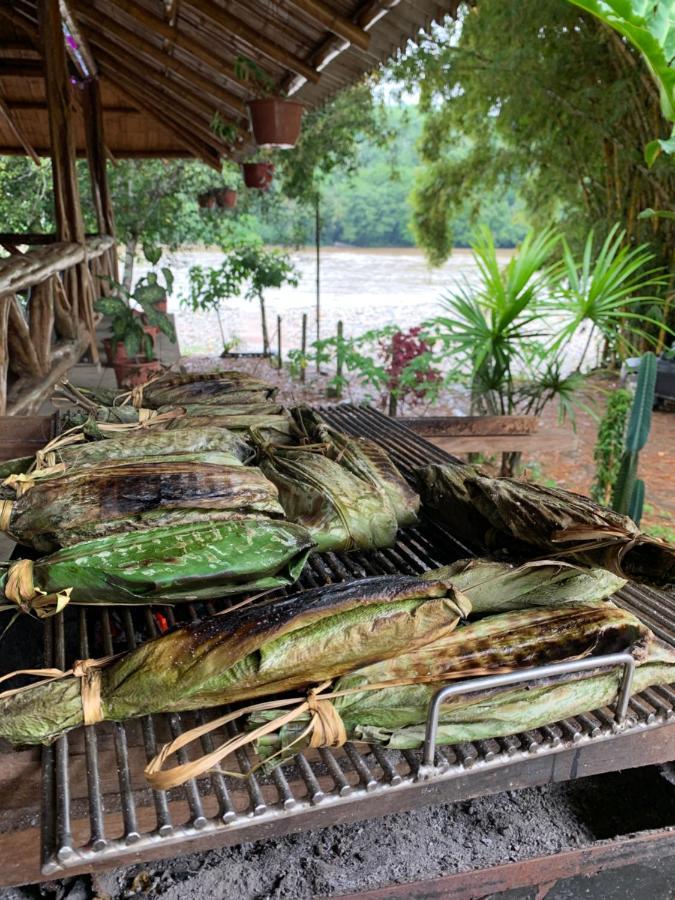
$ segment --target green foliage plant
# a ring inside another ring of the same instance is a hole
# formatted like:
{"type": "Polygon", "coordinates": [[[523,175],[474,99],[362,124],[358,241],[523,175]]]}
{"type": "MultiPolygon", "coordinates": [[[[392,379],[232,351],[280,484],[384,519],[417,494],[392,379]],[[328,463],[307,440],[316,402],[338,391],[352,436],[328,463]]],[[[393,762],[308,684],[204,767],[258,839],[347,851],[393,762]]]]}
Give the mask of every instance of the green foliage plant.
{"type": "Polygon", "coordinates": [[[657,359],[653,352],[647,352],[642,357],[638,371],[637,383],[630,412],[624,447],[617,477],[612,496],[612,507],[615,511],[629,515],[639,525],[643,510],[645,494],[645,485],[643,480],[637,477],[639,454],[646,444],[650,433],[657,368],[657,359]]]}
{"type": "MultiPolygon", "coordinates": [[[[173,273],[165,266],[162,270],[164,278],[163,284],[156,272],[151,271],[137,281],[133,291],[128,290],[123,284],[107,278],[108,296],[100,297],[95,304],[95,309],[111,319],[113,353],[118,343],[123,343],[130,359],[143,357],[149,361],[154,360],[154,350],[152,336],[146,332],[144,325],[158,327],[174,344],[176,340],[175,328],[171,320],[166,314],[157,309],[157,304],[173,291],[173,273]]],[[[151,258],[158,262],[160,257],[150,249],[151,258]]]]}
{"type": "Polygon", "coordinates": [[[597,438],[594,450],[595,478],[590,493],[592,499],[603,505],[607,505],[611,499],[612,490],[617,480],[624,443],[624,438],[628,413],[631,407],[632,395],[630,391],[624,388],[618,388],[609,395],[606,410],[599,424],[597,438]]]}
{"type": "Polygon", "coordinates": [[[647,330],[650,324],[657,329],[664,327],[663,314],[664,298],[657,292],[668,284],[668,276],[662,268],[653,265],[654,253],[647,244],[631,248],[626,241],[626,231],[616,224],[609,233],[594,258],[594,232],[590,231],[585,242],[581,259],[576,259],[567,242],[563,238],[563,273],[556,286],[557,303],[553,304],[564,319],[558,342],[565,343],[584,325],[588,328],[586,345],[578,364],[578,371],[582,367],[594,336],[602,336],[607,353],[615,359],[640,352],[636,340],[648,346],[655,346],[658,338],[647,330]]]}

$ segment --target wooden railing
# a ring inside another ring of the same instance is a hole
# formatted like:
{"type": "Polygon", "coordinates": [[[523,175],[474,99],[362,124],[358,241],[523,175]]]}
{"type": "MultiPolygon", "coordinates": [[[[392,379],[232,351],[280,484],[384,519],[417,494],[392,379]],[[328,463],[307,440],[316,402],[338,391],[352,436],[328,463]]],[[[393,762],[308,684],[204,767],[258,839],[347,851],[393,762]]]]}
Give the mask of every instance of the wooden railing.
{"type": "Polygon", "coordinates": [[[16,252],[0,261],[0,415],[26,415],[35,412],[52,391],[55,384],[81,357],[88,347],[93,361],[98,362],[95,328],[97,319],[94,309],[95,300],[106,292],[107,282],[101,276],[115,277],[117,266],[115,240],[106,235],[88,238],[84,243],[52,243],[34,247],[24,253],[16,252]]]}

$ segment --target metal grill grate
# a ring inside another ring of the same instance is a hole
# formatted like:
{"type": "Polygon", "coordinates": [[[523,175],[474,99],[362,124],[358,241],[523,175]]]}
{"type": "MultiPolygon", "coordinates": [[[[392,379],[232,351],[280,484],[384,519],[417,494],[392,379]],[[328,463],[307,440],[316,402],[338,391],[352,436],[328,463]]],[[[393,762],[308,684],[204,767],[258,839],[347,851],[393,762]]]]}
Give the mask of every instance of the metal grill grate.
{"type": "MultiPolygon", "coordinates": [[[[105,723],[76,730],[43,750],[42,861],[44,875],[125,860],[163,856],[333,824],[421,805],[646,763],[669,758],[663,741],[650,741],[655,730],[668,735],[671,752],[675,738],[675,691],[666,686],[648,690],[631,700],[628,724],[618,733],[612,712],[607,708],[518,735],[443,748],[435,755],[439,773],[428,782],[415,780],[422,761],[421,752],[397,752],[348,743],[337,751],[321,750],[299,754],[268,776],[237,779],[215,773],[168,792],[149,790],[142,769],[161,743],[200,723],[221,714],[222,709],[193,714],[148,716],[122,724],[105,723]]],[[[76,659],[127,650],[157,633],[157,610],[171,626],[219,611],[227,604],[218,602],[172,608],[128,609],[71,608],[46,624],[45,664],[66,668],[76,659]]],[[[418,573],[471,554],[445,530],[429,520],[417,527],[403,530],[394,548],[369,553],[325,554],[313,557],[298,583],[301,589],[375,574],[418,573]]],[[[449,456],[409,431],[405,426],[368,409],[340,406],[321,410],[329,422],[350,433],[369,436],[382,444],[407,476],[417,464],[447,460],[449,456]]],[[[636,613],[663,639],[675,645],[673,622],[675,602],[654,590],[630,587],[620,593],[619,602],[636,613]]],[[[247,772],[252,761],[243,749],[237,757],[240,771],[247,772]]],[[[209,752],[220,735],[202,739],[202,752],[209,752]]]]}

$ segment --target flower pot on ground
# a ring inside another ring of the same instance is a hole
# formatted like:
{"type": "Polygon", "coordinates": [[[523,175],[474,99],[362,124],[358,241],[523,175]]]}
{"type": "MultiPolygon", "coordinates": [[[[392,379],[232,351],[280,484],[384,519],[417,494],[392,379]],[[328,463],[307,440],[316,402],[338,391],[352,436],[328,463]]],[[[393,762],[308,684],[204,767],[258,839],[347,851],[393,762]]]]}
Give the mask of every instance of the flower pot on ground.
{"type": "Polygon", "coordinates": [[[128,355],[124,343],[121,341],[114,342],[112,338],[105,338],[103,341],[103,346],[107,361],[107,366],[112,367],[118,363],[128,361],[128,355]]]}
{"type": "Polygon", "coordinates": [[[232,209],[236,207],[237,203],[237,192],[230,188],[223,188],[216,191],[215,194],[216,200],[218,207],[223,208],[232,209]]]}
{"type": "Polygon", "coordinates": [[[114,369],[118,386],[132,388],[144,384],[153,376],[161,371],[162,367],[159,360],[150,360],[139,358],[116,363],[114,369]]]}
{"type": "Polygon", "coordinates": [[[244,163],[242,167],[245,185],[249,188],[264,190],[268,190],[273,179],[274,171],[274,164],[267,162],[254,162],[252,163],[244,163]]]}
{"type": "Polygon", "coordinates": [[[158,313],[165,314],[168,312],[168,299],[166,293],[163,298],[153,303],[153,307],[158,313]]]}
{"type": "Polygon", "coordinates": [[[252,130],[257,145],[261,147],[287,149],[295,146],[300,135],[302,117],[305,107],[299,102],[278,97],[266,97],[254,100],[248,102],[252,130]]]}

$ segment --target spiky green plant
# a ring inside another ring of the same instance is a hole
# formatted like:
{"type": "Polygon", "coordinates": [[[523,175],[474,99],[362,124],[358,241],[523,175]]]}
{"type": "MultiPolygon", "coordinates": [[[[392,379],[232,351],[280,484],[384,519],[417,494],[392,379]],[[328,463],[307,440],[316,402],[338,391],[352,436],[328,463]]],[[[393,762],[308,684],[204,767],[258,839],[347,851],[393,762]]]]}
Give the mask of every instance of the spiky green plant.
{"type": "Polygon", "coordinates": [[[612,498],[612,507],[618,512],[627,514],[639,525],[644,506],[645,486],[643,479],[637,478],[639,454],[647,442],[650,430],[657,369],[657,361],[655,355],[650,352],[643,355],[638,372],[638,378],[626,434],[625,445],[612,498]]]}

